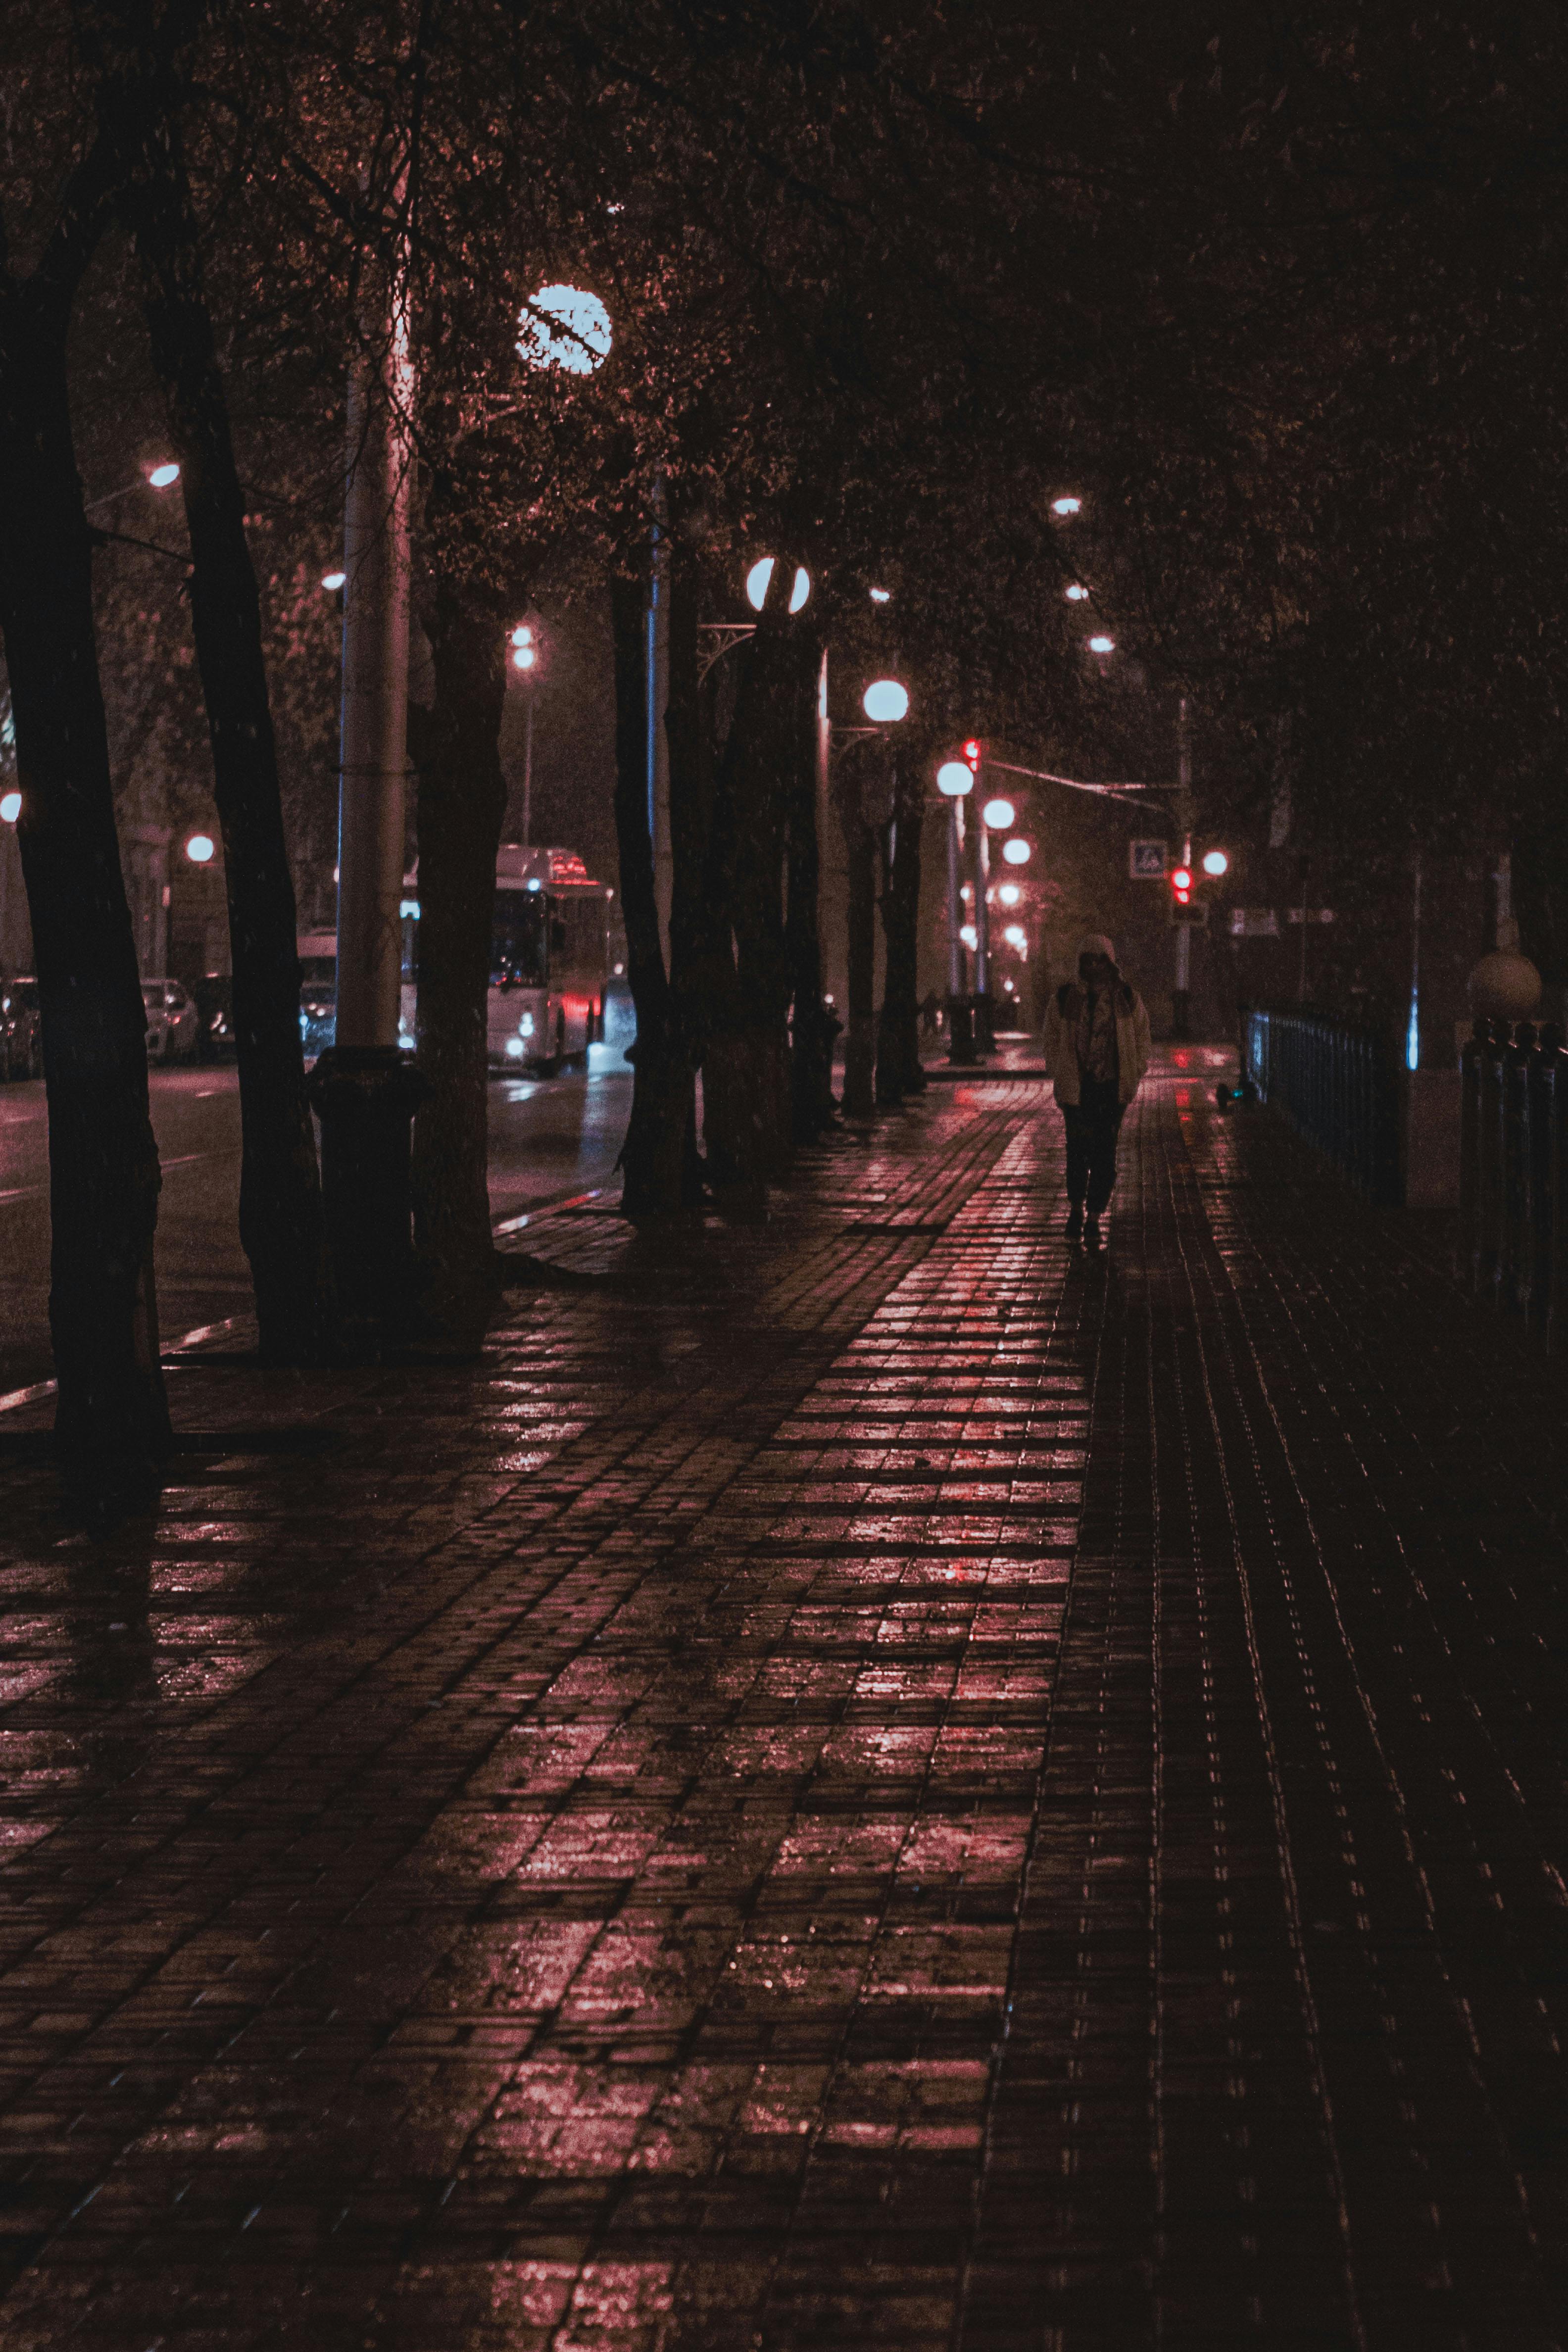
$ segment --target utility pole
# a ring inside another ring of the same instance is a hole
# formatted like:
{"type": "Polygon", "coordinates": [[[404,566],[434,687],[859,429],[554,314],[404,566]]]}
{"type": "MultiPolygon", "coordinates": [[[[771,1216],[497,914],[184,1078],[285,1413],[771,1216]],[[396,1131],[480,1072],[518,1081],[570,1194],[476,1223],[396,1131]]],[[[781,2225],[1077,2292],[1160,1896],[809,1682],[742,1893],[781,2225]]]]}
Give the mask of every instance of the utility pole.
{"type": "Polygon", "coordinates": [[[394,1332],[408,1318],[411,1263],[410,1122],[425,1087],[399,1051],[404,865],[415,376],[405,279],[399,272],[373,334],[351,363],[347,409],[336,1007],[335,1039],[312,1073],[310,1094],[322,1124],[322,1210],[344,1323],[373,1339],[394,1332]]]}
{"type": "MultiPolygon", "coordinates": [[[[1194,817],[1187,698],[1183,694],[1178,702],[1178,772],[1177,821],[1182,841],[1180,867],[1191,872],[1194,817]]],[[[1174,933],[1174,975],[1172,1014],[1172,1036],[1179,1042],[1191,1037],[1190,980],[1191,923],[1181,919],[1188,910],[1178,908],[1174,933]]]]}
{"type": "Polygon", "coordinates": [[[531,681],[527,693],[525,707],[525,732],[521,831],[521,846],[525,849],[531,846],[531,773],[534,717],[534,690],[531,681]]]}
{"type": "Polygon", "coordinates": [[[983,747],[977,740],[973,744],[971,763],[974,780],[973,797],[975,811],[974,887],[974,957],[973,1045],[977,1055],[994,1052],[993,1008],[989,992],[989,835],[983,813],[983,747]]]}

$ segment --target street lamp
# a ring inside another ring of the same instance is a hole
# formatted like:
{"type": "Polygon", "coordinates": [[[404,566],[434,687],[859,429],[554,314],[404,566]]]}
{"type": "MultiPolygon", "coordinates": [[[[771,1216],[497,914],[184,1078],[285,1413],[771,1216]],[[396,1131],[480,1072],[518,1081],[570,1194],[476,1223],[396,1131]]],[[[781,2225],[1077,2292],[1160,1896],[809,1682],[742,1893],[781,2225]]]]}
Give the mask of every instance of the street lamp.
{"type": "Polygon", "coordinates": [[[987,827],[995,831],[1007,831],[1015,824],[1016,813],[1013,803],[1005,798],[997,797],[987,802],[982,810],[983,821],[987,827]]]}
{"type": "Polygon", "coordinates": [[[0,796],[0,820],[9,824],[15,824],[18,821],[22,803],[22,797],[19,791],[13,790],[0,796]]]}
{"type": "Polygon", "coordinates": [[[582,375],[593,374],[602,366],[612,347],[613,332],[608,310],[597,295],[564,283],[542,287],[523,303],[519,314],[518,354],[532,367],[582,375]]]}
{"type": "Polygon", "coordinates": [[[1003,907],[1011,908],[1019,905],[1023,894],[1019,886],[1012,882],[1004,882],[997,890],[997,897],[1003,907]]]}
{"type": "MultiPolygon", "coordinates": [[[[755,562],[747,574],[745,593],[753,610],[762,612],[774,569],[775,558],[767,555],[755,562]]],[[[811,593],[811,580],[805,567],[797,567],[790,595],[789,611],[793,614],[803,609],[811,593]]]]}
{"type": "Polygon", "coordinates": [[[969,766],[963,761],[952,761],[945,762],[938,769],[936,780],[939,791],[948,798],[958,799],[966,796],[973,791],[974,779],[969,766]]]}
{"type": "Polygon", "coordinates": [[[1015,923],[1005,928],[1004,939],[1009,945],[1021,951],[1026,947],[1026,932],[1022,925],[1015,923]]]}
{"type": "Polygon", "coordinates": [[[328,593],[335,593],[341,591],[344,586],[347,575],[342,569],[331,569],[322,574],[321,582],[321,588],[328,593]]]}
{"type": "Polygon", "coordinates": [[[863,708],[868,718],[878,723],[895,723],[905,719],[910,705],[907,689],[896,680],[885,678],[874,681],[867,688],[862,698],[863,708]]]}
{"type": "Polygon", "coordinates": [[[1082,501],[1079,497],[1072,495],[1063,495],[1051,502],[1051,511],[1059,517],[1065,518],[1076,515],[1081,511],[1082,501]]]}
{"type": "Polygon", "coordinates": [[[1204,871],[1213,877],[1222,877],[1228,869],[1229,861],[1226,853],[1219,849],[1212,849],[1204,855],[1202,861],[1204,871]]]}
{"type": "Polygon", "coordinates": [[[198,866],[205,865],[211,861],[215,854],[215,843],[211,836],[203,832],[195,832],[188,838],[184,845],[184,854],[189,861],[198,866]]]}
{"type": "Polygon", "coordinates": [[[533,673],[538,664],[540,651],[532,624],[518,624],[510,633],[512,666],[521,674],[531,689],[525,698],[525,730],[521,838],[521,847],[531,846],[531,773],[534,720],[533,673]]]}
{"type": "Polygon", "coordinates": [[[1098,656],[1108,656],[1115,650],[1115,640],[1107,635],[1098,634],[1088,639],[1089,649],[1098,656]]]}
{"type": "Polygon", "coordinates": [[[1020,866],[1027,863],[1031,856],[1031,845],[1025,839],[1016,837],[1005,843],[1003,848],[1003,858],[1010,865],[1020,866]]]}
{"type": "Polygon", "coordinates": [[[1090,592],[1084,584],[1075,582],[1068,586],[1064,592],[1066,600],[1078,603],[1088,600],[1090,592]]]}

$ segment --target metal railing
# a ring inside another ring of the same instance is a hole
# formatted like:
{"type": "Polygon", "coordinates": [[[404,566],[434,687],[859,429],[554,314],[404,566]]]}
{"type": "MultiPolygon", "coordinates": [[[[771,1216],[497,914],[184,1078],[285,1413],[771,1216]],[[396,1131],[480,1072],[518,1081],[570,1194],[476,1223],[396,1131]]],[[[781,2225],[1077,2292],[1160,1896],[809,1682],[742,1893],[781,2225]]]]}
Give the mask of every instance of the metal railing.
{"type": "Polygon", "coordinates": [[[1557,1350],[1568,1345],[1568,1058],[1559,1029],[1480,1020],[1461,1055],[1462,1087],[1459,1269],[1476,1294],[1522,1322],[1557,1350]]]}
{"type": "Polygon", "coordinates": [[[1400,1119],[1398,1078],[1394,1055],[1380,1030],[1329,1015],[1295,1010],[1250,1009],[1243,1016],[1243,1073],[1263,1101],[1274,1105],[1296,1130],[1323,1151],[1368,1199],[1396,1206],[1403,1201],[1399,1143],[1400,1119]]]}

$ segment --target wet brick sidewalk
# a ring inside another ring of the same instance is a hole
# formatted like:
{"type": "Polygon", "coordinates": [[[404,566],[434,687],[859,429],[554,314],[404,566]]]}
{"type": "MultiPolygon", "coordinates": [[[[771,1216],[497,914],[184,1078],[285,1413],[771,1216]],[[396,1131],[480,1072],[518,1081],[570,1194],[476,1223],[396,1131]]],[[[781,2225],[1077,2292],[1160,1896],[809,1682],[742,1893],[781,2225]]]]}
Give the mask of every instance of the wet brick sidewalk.
{"type": "Polygon", "coordinates": [[[1568,2336],[1565,1971],[1562,1374],[1458,1297],[1413,1223],[1362,1208],[1261,1114],[1221,1119],[1194,1065],[1162,1070],[1130,1120],[1109,1260],[1086,1265],[1061,1241],[1059,1121],[1034,1084],[934,1087],[924,1106],[805,1160],[769,1226],[653,1241],[586,1209],[529,1228],[541,1285],[516,1292],[481,1361],[295,1379],[213,1359],[174,1376],[185,1444],[161,1521],[95,1548],[53,1519],[35,1408],[5,1423],[0,2182],[4,2352],[1095,2352],[1151,2346],[1548,2347],[1568,2336]]]}

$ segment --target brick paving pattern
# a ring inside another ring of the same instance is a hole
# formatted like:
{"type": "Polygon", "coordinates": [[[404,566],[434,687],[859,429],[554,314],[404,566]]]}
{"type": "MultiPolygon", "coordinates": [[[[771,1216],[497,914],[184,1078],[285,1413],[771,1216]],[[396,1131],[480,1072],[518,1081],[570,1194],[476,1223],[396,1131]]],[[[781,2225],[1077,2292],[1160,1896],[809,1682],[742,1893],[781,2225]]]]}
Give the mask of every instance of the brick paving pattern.
{"type": "Polygon", "coordinates": [[[1544,2351],[1567,2338],[1568,2102],[1559,2042],[1568,1975],[1561,1373],[1448,1286],[1412,1223],[1361,1207],[1264,1116],[1217,1116],[1193,1062],[1162,1068],[1130,1119],[1108,1260],[1086,1265],[1061,1239],[1059,1121],[1037,1084],[965,1085],[805,1160],[769,1225],[653,1239],[584,1208],[547,1217],[481,1361],[293,1378],[211,1359],[174,1376],[185,1443],[161,1519],[95,1547],[55,1520],[37,1408],[9,1417],[0,1694],[0,2235],[4,2352],[1069,2352],[1225,2345],[1544,2351]]]}

